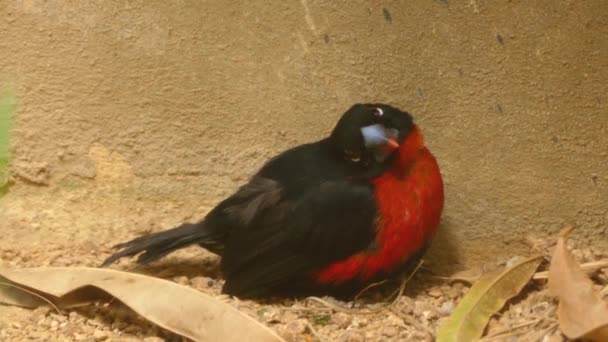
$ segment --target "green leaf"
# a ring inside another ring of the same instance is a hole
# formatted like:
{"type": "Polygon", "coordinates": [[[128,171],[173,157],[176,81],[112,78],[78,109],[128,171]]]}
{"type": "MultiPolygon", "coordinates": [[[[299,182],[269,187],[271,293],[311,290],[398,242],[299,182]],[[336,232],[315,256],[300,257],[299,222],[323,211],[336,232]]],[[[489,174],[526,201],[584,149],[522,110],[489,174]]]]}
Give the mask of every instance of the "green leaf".
{"type": "Polygon", "coordinates": [[[8,180],[8,174],[7,170],[9,155],[9,138],[10,124],[15,105],[15,97],[12,90],[4,90],[0,95],[0,189],[4,186],[8,180]]]}
{"type": "Polygon", "coordinates": [[[312,323],[315,325],[319,325],[324,326],[330,323],[331,319],[331,316],[329,315],[317,315],[312,317],[312,323]]]}
{"type": "Polygon", "coordinates": [[[469,341],[474,341],[480,338],[491,316],[503,307],[508,300],[518,294],[529,281],[542,261],[542,257],[536,256],[521,261],[501,272],[493,272],[481,276],[475,283],[460,302],[451,316],[447,318],[438,331],[436,342],[469,341]]]}

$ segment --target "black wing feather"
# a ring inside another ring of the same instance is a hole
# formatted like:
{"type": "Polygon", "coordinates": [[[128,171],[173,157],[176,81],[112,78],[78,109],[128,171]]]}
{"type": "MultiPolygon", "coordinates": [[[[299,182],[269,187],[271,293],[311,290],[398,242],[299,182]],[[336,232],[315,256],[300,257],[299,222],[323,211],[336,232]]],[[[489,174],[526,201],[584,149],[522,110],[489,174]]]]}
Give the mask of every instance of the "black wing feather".
{"type": "Polygon", "coordinates": [[[366,183],[343,180],[324,181],[307,189],[305,193],[293,200],[288,200],[259,216],[252,222],[252,226],[232,234],[226,246],[222,260],[222,270],[226,279],[225,292],[243,297],[263,295],[273,292],[288,290],[297,291],[309,281],[311,273],[319,270],[330,263],[340,260],[369,247],[374,241],[374,221],[377,215],[372,186],[366,183]]]}

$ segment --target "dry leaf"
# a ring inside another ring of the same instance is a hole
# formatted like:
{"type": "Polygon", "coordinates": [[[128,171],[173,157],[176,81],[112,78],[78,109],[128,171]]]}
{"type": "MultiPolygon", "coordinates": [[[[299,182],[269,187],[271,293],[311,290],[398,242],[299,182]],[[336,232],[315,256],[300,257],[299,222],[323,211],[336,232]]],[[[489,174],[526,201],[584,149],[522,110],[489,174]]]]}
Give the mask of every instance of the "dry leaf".
{"type": "Polygon", "coordinates": [[[470,289],[458,305],[452,315],[444,321],[437,334],[436,342],[459,341],[473,341],[480,338],[491,316],[504,306],[507,300],[518,294],[527,283],[535,272],[542,260],[541,256],[534,256],[520,261],[501,272],[494,272],[482,275],[470,289]]]}
{"type": "MultiPolygon", "coordinates": [[[[602,259],[604,260],[599,260],[586,263],[580,265],[580,268],[588,275],[590,275],[599,270],[604,268],[608,268],[608,259],[602,259]]],[[[549,275],[549,271],[545,271],[543,272],[539,272],[534,275],[533,279],[548,279],[549,275]]]]}
{"type": "Polygon", "coordinates": [[[97,300],[108,294],[119,300],[146,319],[168,330],[196,341],[285,341],[270,329],[235,308],[201,292],[163,279],[108,269],[77,267],[68,268],[59,267],[53,268],[6,269],[0,267],[0,303],[28,307],[34,307],[43,303],[41,296],[60,308],[73,306],[97,300]]]}
{"type": "Polygon", "coordinates": [[[482,272],[481,268],[471,268],[473,269],[469,269],[457,272],[448,277],[444,278],[453,281],[461,281],[466,283],[471,284],[475,283],[481,276],[482,272]]]}
{"type": "Polygon", "coordinates": [[[558,315],[560,328],[564,335],[572,339],[584,338],[595,341],[608,341],[608,304],[601,299],[599,295],[593,288],[593,283],[567,249],[565,237],[571,228],[561,234],[552,257],[549,273],[549,289],[552,294],[559,298],[558,315]]]}

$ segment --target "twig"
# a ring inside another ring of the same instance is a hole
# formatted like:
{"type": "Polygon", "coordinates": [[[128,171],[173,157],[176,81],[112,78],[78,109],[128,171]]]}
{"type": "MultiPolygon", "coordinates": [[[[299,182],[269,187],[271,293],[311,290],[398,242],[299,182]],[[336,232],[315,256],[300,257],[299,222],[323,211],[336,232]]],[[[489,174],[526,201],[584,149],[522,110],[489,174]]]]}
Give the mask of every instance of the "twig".
{"type": "Polygon", "coordinates": [[[559,323],[557,322],[552,323],[549,327],[542,331],[537,335],[538,337],[539,335],[538,340],[541,341],[544,339],[544,336],[550,333],[554,330],[559,326],[559,323]]]}
{"type": "Polygon", "coordinates": [[[400,297],[402,296],[406,285],[416,273],[420,268],[423,265],[424,261],[422,258],[418,263],[414,270],[408,275],[401,284],[399,289],[393,293],[393,296],[396,292],[398,294],[397,295],[394,299],[387,307],[387,308],[395,304],[399,298],[400,297]]]}
{"type": "Polygon", "coordinates": [[[329,302],[321,298],[313,296],[311,296],[306,298],[306,300],[316,302],[325,306],[327,308],[314,308],[312,311],[320,309],[321,310],[326,309],[330,309],[335,311],[353,314],[368,314],[373,313],[375,312],[364,311],[360,311],[356,309],[352,309],[343,307],[339,305],[329,302]]]}
{"type": "Polygon", "coordinates": [[[386,279],[381,281],[369,284],[369,285],[364,288],[355,296],[353,301],[355,302],[367,291],[372,288],[385,284],[388,280],[386,279]]]}
{"type": "Polygon", "coordinates": [[[526,322],[507,328],[501,330],[496,332],[491,335],[486,336],[479,340],[479,342],[483,342],[495,340],[501,338],[513,336],[518,335],[525,332],[515,332],[515,330],[527,327],[536,325],[544,320],[544,317],[535,320],[526,322]]]}
{"type": "Polygon", "coordinates": [[[324,340],[318,333],[314,328],[310,322],[308,322],[307,325],[307,327],[310,331],[317,339],[320,342],[324,342],[324,340]]]}
{"type": "MultiPolygon", "coordinates": [[[[602,260],[585,263],[580,265],[581,269],[587,273],[588,274],[592,273],[600,269],[607,268],[608,266],[608,259],[604,259],[602,260]]],[[[548,271],[544,271],[542,272],[538,272],[534,274],[533,279],[537,280],[540,279],[548,279],[548,275],[549,273],[548,271]]]]}
{"type": "Polygon", "coordinates": [[[398,290],[394,291],[389,297],[390,298],[396,294],[396,297],[387,304],[377,309],[364,311],[362,310],[346,308],[327,301],[315,296],[307,297],[306,300],[314,301],[323,305],[336,311],[353,314],[375,314],[383,311],[393,306],[402,295],[404,291],[406,285],[411,279],[423,264],[423,260],[420,260],[416,267],[402,282],[398,290]]]}
{"type": "Polygon", "coordinates": [[[51,306],[56,310],[58,314],[63,315],[63,312],[50,300],[39,294],[17,285],[5,282],[0,282],[0,285],[15,288],[34,296],[40,299],[45,302],[51,306]]]}
{"type": "Polygon", "coordinates": [[[398,311],[394,308],[389,308],[390,311],[397,316],[402,319],[405,323],[416,326],[418,328],[425,331],[428,334],[432,337],[434,337],[435,332],[429,327],[422,324],[409,315],[407,315],[400,311],[398,311]]]}

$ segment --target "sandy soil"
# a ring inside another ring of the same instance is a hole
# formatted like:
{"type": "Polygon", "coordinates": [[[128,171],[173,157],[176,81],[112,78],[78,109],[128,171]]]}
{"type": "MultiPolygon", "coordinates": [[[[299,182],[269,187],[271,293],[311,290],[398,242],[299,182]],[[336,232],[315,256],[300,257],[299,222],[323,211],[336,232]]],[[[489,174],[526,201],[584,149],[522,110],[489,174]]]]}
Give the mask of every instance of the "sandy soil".
{"type": "MultiPolygon", "coordinates": [[[[170,227],[182,221],[194,219],[209,209],[193,205],[176,208],[174,202],[145,201],[137,196],[114,191],[111,186],[75,186],[71,190],[25,186],[15,186],[0,200],[2,241],[0,245],[0,264],[15,267],[53,266],[97,266],[111,251],[110,246],[148,231],[170,227]]],[[[222,299],[241,309],[274,329],[289,341],[433,341],[436,329],[453,310],[455,305],[470,287],[466,283],[438,279],[433,272],[433,261],[429,260],[407,285],[405,292],[391,307],[373,314],[363,314],[362,311],[382,307],[398,284],[388,284],[369,292],[359,303],[338,303],[329,298],[325,300],[350,310],[335,310],[315,301],[271,301],[260,303],[229,298],[222,299]]],[[[179,337],[149,324],[119,304],[100,303],[60,315],[48,308],[29,310],[12,307],[0,306],[0,341],[181,341],[179,337]]],[[[544,281],[534,281],[527,286],[523,293],[492,319],[487,332],[490,336],[507,331],[509,335],[487,339],[494,341],[564,341],[556,326],[555,303],[548,295],[544,281]]],[[[203,250],[193,247],[176,253],[146,268],[133,268],[133,263],[124,259],[114,267],[149,274],[175,281],[219,297],[222,282],[218,269],[218,258],[203,250]]],[[[587,261],[606,256],[597,251],[586,250],[575,253],[580,261],[587,261]]],[[[596,275],[598,283],[608,284],[608,272],[596,275]]],[[[500,266],[494,262],[487,267],[500,266]]]]}

